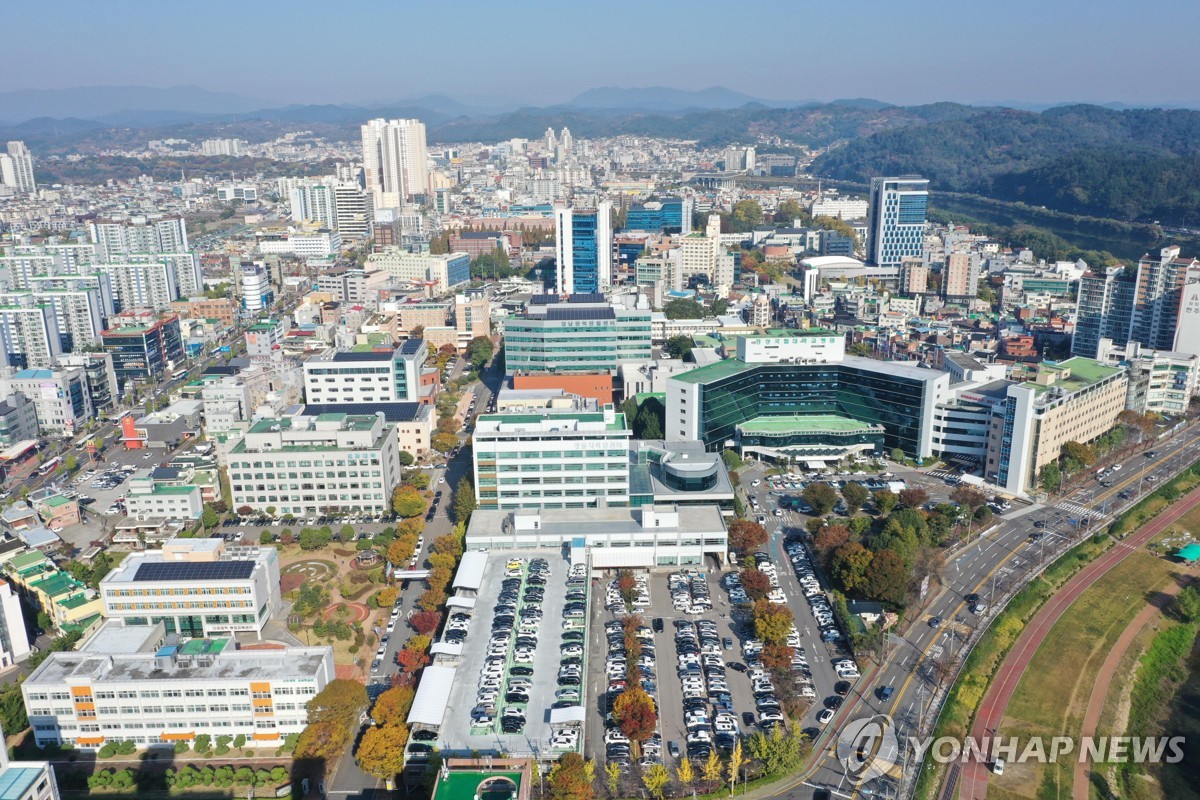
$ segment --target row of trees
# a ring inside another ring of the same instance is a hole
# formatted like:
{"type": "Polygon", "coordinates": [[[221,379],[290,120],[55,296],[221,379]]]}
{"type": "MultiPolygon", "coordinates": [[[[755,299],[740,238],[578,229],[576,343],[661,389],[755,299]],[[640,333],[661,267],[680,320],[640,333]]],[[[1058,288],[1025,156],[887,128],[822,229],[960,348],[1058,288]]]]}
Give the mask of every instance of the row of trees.
{"type": "Polygon", "coordinates": [[[1052,494],[1059,491],[1062,486],[1085,471],[1099,460],[1121,452],[1135,443],[1151,441],[1156,432],[1157,418],[1153,415],[1146,415],[1130,410],[1120,412],[1115,426],[1088,444],[1070,440],[1062,445],[1059,458],[1043,466],[1039,474],[1039,483],[1044,490],[1052,494]]]}
{"type": "Polygon", "coordinates": [[[295,752],[297,759],[307,759],[326,764],[332,764],[341,756],[351,739],[352,733],[367,702],[366,688],[356,680],[335,679],[307,703],[308,725],[301,733],[297,742],[295,752]]]}
{"type": "Polygon", "coordinates": [[[409,738],[409,731],[406,720],[416,693],[411,685],[399,685],[385,691],[377,698],[371,712],[374,725],[365,731],[355,754],[357,762],[364,771],[380,779],[390,779],[403,769],[404,751],[409,738]]]}

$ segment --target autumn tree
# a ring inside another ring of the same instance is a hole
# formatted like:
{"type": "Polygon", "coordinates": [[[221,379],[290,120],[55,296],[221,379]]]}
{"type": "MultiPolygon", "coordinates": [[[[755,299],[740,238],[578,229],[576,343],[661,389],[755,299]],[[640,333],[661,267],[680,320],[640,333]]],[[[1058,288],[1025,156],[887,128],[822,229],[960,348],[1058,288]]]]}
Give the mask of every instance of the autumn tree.
{"type": "Polygon", "coordinates": [[[709,755],[701,769],[703,778],[710,788],[714,785],[722,780],[722,765],[715,749],[709,750],[709,755]]]}
{"type": "Polygon", "coordinates": [[[802,493],[802,497],[813,509],[814,515],[823,516],[829,513],[837,503],[838,497],[836,490],[826,482],[816,482],[808,485],[802,493]]]}
{"type": "Polygon", "coordinates": [[[899,494],[899,501],[901,506],[911,509],[918,509],[925,505],[929,500],[929,495],[925,490],[919,487],[903,489],[899,494]]]}
{"type": "Polygon", "coordinates": [[[754,568],[742,570],[740,574],[741,585],[751,600],[758,600],[766,597],[771,589],[769,577],[763,572],[754,568]]]}
{"type": "Polygon", "coordinates": [[[872,497],[875,505],[881,515],[886,516],[894,509],[898,501],[897,494],[887,489],[875,491],[872,497]]]}
{"type": "Polygon", "coordinates": [[[1091,466],[1095,461],[1095,452],[1093,448],[1085,444],[1080,443],[1076,441],[1068,441],[1063,443],[1061,450],[1061,454],[1064,459],[1068,459],[1077,463],[1083,466],[1091,466]]]}
{"type": "Polygon", "coordinates": [[[848,512],[852,515],[858,512],[866,503],[870,495],[867,489],[862,484],[850,482],[842,489],[842,493],[848,512]]]}
{"type": "Polygon", "coordinates": [[[908,593],[909,573],[904,559],[890,549],[885,549],[875,554],[864,573],[863,591],[871,598],[897,606],[904,606],[908,593]]]}
{"type": "Polygon", "coordinates": [[[371,710],[371,716],[379,726],[405,722],[412,705],[415,695],[414,689],[409,686],[398,686],[387,690],[381,693],[376,700],[371,710]]]}
{"type": "Polygon", "coordinates": [[[820,552],[831,552],[839,548],[850,540],[851,531],[843,525],[826,525],[820,529],[813,538],[813,546],[820,552]]]}
{"type": "Polygon", "coordinates": [[[456,485],[451,506],[451,513],[455,522],[465,524],[468,519],[477,506],[477,501],[474,490],[472,480],[469,476],[463,476],[456,485]]]}
{"type": "Polygon", "coordinates": [[[620,693],[613,704],[613,716],[618,726],[634,745],[640,750],[640,742],[650,737],[655,731],[657,723],[657,715],[653,699],[639,686],[633,686],[620,693]]]}
{"type": "Polygon", "coordinates": [[[452,433],[438,432],[431,437],[431,446],[440,453],[447,453],[454,449],[458,444],[458,437],[452,433]]]}
{"type": "Polygon", "coordinates": [[[377,602],[381,608],[389,608],[395,604],[399,594],[398,588],[392,585],[388,585],[380,589],[377,596],[377,602]]]}
{"type": "Polygon", "coordinates": [[[695,781],[695,775],[692,763],[689,758],[683,756],[680,760],[676,768],[676,777],[682,788],[687,789],[695,781]]]}
{"type": "Polygon", "coordinates": [[[670,781],[670,774],[664,765],[655,763],[643,771],[642,776],[643,783],[651,797],[662,800],[663,795],[663,791],[670,781]]]}
{"type": "Polygon", "coordinates": [[[408,620],[410,625],[416,633],[423,635],[431,635],[436,631],[441,621],[441,615],[436,612],[430,611],[422,611],[412,615],[408,620]]]}
{"type": "Polygon", "coordinates": [[[593,761],[584,759],[578,752],[568,752],[561,757],[551,770],[548,777],[550,792],[550,800],[593,800],[595,793],[594,786],[595,766],[593,761]]]}
{"type": "Polygon", "coordinates": [[[355,755],[356,763],[367,773],[382,780],[391,780],[403,770],[406,746],[408,741],[408,727],[401,722],[387,725],[378,725],[367,729],[362,737],[355,755]]]}
{"type": "Polygon", "coordinates": [[[735,519],[728,524],[728,539],[730,548],[742,555],[756,551],[765,545],[768,540],[768,534],[764,526],[753,520],[735,519]]]}
{"type": "Polygon", "coordinates": [[[399,517],[417,517],[423,515],[427,509],[427,501],[420,491],[410,485],[400,485],[394,489],[392,496],[392,508],[399,517]]]}
{"type": "Polygon", "coordinates": [[[727,765],[727,772],[728,780],[732,794],[740,774],[744,761],[741,738],[736,740],[727,765]]]}
{"type": "Polygon", "coordinates": [[[756,635],[765,643],[770,642],[784,644],[791,631],[793,620],[792,612],[786,605],[772,603],[767,600],[763,599],[755,602],[752,608],[752,618],[756,635]]]}
{"type": "Polygon", "coordinates": [[[861,592],[864,588],[866,572],[873,558],[873,554],[859,543],[855,542],[848,542],[833,553],[832,560],[832,571],[842,590],[847,593],[861,592]]]}
{"type": "Polygon", "coordinates": [[[366,706],[367,698],[365,687],[357,681],[346,679],[336,679],[329,682],[323,690],[307,702],[308,723],[330,723],[339,724],[347,728],[356,722],[361,711],[366,706]]]}
{"type": "Polygon", "coordinates": [[[978,508],[987,503],[987,498],[985,494],[974,487],[964,484],[960,484],[953,489],[949,495],[950,500],[962,507],[967,508],[972,514],[978,508]]]}

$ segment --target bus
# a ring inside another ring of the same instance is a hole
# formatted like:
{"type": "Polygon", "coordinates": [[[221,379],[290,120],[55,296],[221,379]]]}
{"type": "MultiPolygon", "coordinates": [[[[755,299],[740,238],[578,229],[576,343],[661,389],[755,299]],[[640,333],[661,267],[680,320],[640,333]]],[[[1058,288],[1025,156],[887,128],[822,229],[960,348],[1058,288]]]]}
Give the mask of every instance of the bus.
{"type": "Polygon", "coordinates": [[[62,459],[59,457],[55,457],[41,466],[38,470],[38,475],[45,475],[52,472],[62,463],[62,459]]]}

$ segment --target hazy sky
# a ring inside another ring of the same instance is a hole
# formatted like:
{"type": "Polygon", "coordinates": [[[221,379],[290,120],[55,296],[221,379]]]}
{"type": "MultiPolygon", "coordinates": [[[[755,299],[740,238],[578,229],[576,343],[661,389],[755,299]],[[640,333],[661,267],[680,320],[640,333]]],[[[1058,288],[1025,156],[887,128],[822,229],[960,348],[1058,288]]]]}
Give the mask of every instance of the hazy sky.
{"type": "Polygon", "coordinates": [[[822,0],[733,0],[729,2],[655,0],[428,2],[421,0],[201,0],[4,0],[5,44],[0,49],[0,91],[104,85],[193,85],[260,98],[270,103],[388,101],[435,92],[479,100],[517,101],[539,105],[566,101],[580,91],[599,86],[668,86],[690,89],[719,85],[774,100],[868,97],[904,104],[941,100],[1050,102],[1074,101],[1200,104],[1200,83],[1190,50],[1200,23],[1200,0],[1005,0],[822,0]]]}

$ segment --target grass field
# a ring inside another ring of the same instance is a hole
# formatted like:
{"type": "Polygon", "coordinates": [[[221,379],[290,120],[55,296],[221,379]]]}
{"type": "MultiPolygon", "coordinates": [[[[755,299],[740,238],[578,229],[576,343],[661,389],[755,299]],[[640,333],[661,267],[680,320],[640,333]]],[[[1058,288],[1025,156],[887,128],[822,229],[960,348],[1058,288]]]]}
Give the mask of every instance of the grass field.
{"type": "MultiPolygon", "coordinates": [[[[1022,742],[1033,736],[1077,736],[1098,671],[1116,640],[1145,604],[1149,593],[1169,585],[1178,569],[1173,563],[1142,552],[1130,555],[1092,586],[1063,614],[1033,657],[1010,703],[999,734],[1019,737],[1022,742]]],[[[1011,763],[1002,778],[993,777],[989,784],[989,798],[1047,798],[1070,797],[1073,778],[1073,762],[1062,764],[1011,763]]]]}

